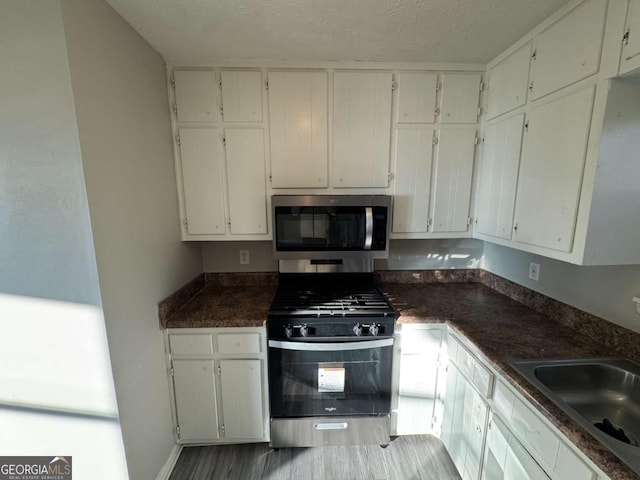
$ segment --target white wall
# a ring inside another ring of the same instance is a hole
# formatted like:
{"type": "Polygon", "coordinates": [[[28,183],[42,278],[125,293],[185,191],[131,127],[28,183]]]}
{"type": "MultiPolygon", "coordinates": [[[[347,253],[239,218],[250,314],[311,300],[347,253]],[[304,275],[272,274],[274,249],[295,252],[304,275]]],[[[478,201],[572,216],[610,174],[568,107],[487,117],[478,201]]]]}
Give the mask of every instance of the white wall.
{"type": "Polygon", "coordinates": [[[521,285],[630,329],[640,332],[640,317],[631,298],[640,295],[640,266],[613,266],[583,267],[523,252],[489,243],[485,243],[483,263],[483,267],[487,270],[521,285]],[[540,277],[538,282],[528,279],[529,262],[540,263],[540,277]]]}
{"type": "Polygon", "coordinates": [[[62,0],[64,21],[73,90],[102,297],[130,478],[143,480],[154,478],[168,457],[173,444],[168,381],[166,374],[162,333],[158,325],[157,303],[203,271],[200,245],[181,243],[180,238],[175,175],[164,63],[162,58],[114,11],[102,0],[62,0]]]}
{"type": "MultiPolygon", "coordinates": [[[[376,270],[446,269],[457,268],[478,268],[482,256],[483,242],[475,239],[443,239],[439,240],[391,240],[390,245],[389,258],[384,260],[376,260],[375,265],[376,270]]],[[[269,272],[277,271],[277,263],[274,259],[272,242],[268,241],[264,242],[202,242],[203,264],[205,272],[269,272]],[[239,265],[239,253],[241,249],[248,250],[250,254],[250,265],[239,265]]]]}
{"type": "Polygon", "coordinates": [[[63,452],[73,456],[73,478],[113,479],[126,477],[127,473],[106,337],[73,101],[61,10],[59,1],[24,0],[1,0],[0,5],[0,145],[0,332],[0,451],[2,455],[50,455],[63,452]]]}

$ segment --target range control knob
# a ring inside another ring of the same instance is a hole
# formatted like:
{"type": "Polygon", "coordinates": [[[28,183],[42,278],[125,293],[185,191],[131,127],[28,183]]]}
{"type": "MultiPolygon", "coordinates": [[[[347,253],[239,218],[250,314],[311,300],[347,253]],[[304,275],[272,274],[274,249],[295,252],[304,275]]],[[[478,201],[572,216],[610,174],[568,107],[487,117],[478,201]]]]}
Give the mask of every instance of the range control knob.
{"type": "Polygon", "coordinates": [[[289,338],[293,335],[293,328],[291,324],[286,324],[288,325],[284,326],[284,332],[286,337],[289,338]]]}
{"type": "Polygon", "coordinates": [[[368,331],[369,335],[374,336],[380,335],[379,334],[379,325],[375,324],[371,324],[368,331]]]}
{"type": "Polygon", "coordinates": [[[357,336],[361,336],[363,332],[362,326],[358,323],[353,328],[353,333],[357,336]]]}
{"type": "Polygon", "coordinates": [[[305,324],[300,327],[300,335],[303,337],[307,337],[309,333],[309,331],[307,325],[305,324]]]}

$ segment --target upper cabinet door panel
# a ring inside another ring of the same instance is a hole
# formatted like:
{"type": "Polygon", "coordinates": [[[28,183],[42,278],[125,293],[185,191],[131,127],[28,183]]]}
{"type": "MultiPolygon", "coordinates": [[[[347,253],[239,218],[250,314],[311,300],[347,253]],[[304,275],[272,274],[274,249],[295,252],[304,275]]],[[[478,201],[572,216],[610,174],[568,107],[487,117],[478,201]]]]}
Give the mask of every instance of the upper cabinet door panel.
{"type": "Polygon", "coordinates": [[[625,33],[626,37],[623,43],[620,67],[620,73],[625,73],[640,67],[640,0],[629,0],[625,33]]]}
{"type": "Polygon", "coordinates": [[[590,87],[536,108],[531,111],[527,120],[529,130],[524,134],[523,148],[518,183],[515,221],[517,228],[514,234],[515,241],[566,252],[571,252],[582,181],[582,177],[590,125],[595,87],[590,87]]]}
{"type": "Polygon", "coordinates": [[[429,204],[434,130],[413,128],[409,129],[402,128],[397,130],[393,215],[393,222],[392,231],[397,233],[402,232],[427,232],[428,208],[429,204]]]}
{"type": "Polygon", "coordinates": [[[391,123],[392,73],[346,72],[334,72],[333,125],[333,187],[388,187],[390,147],[391,123]]]}
{"type": "Polygon", "coordinates": [[[224,122],[262,122],[262,89],[261,72],[257,71],[221,71],[222,94],[223,116],[224,122]]]}
{"type": "Polygon", "coordinates": [[[477,123],[478,115],[481,74],[442,74],[442,94],[440,114],[440,123],[447,124],[470,124],[477,123]]]}
{"type": "Polygon", "coordinates": [[[224,234],[226,229],[224,212],[222,162],[221,143],[218,129],[206,128],[179,129],[180,143],[180,154],[187,225],[187,233],[192,234],[224,234]]]}
{"type": "Polygon", "coordinates": [[[327,187],[328,178],[327,95],[327,72],[270,72],[268,76],[269,80],[269,104],[272,188],[310,188],[327,187]]]}
{"type": "Polygon", "coordinates": [[[511,239],[517,180],[521,149],[524,119],[524,115],[520,114],[486,127],[485,132],[483,152],[479,168],[478,193],[476,208],[477,232],[506,239],[511,239]]]}
{"type": "Polygon", "coordinates": [[[218,90],[215,72],[211,71],[195,71],[177,70],[173,72],[175,85],[175,97],[177,109],[177,121],[182,122],[216,122],[218,119],[218,102],[217,98],[218,90]]]}
{"type": "Polygon", "coordinates": [[[229,203],[229,211],[232,234],[267,234],[266,199],[264,148],[264,138],[262,129],[237,129],[226,129],[225,133],[226,145],[226,157],[229,203]]]}
{"type": "Polygon", "coordinates": [[[529,72],[531,49],[531,44],[528,43],[522,47],[505,59],[491,68],[488,74],[487,107],[487,118],[490,119],[514,109],[525,104],[527,97],[529,72]]]}
{"type": "Polygon", "coordinates": [[[434,171],[433,220],[433,232],[467,232],[468,224],[476,133],[475,129],[471,130],[440,130],[437,148],[437,153],[434,171]]]}
{"type": "Polygon", "coordinates": [[[532,82],[531,100],[537,99],[598,72],[600,61],[607,5],[607,0],[586,0],[539,35],[534,42],[535,60],[533,61],[531,78],[532,82]]]}
{"type": "Polygon", "coordinates": [[[437,75],[428,73],[400,73],[398,76],[398,100],[397,123],[424,123],[431,124],[435,122],[436,97],[437,85],[437,75]]]}

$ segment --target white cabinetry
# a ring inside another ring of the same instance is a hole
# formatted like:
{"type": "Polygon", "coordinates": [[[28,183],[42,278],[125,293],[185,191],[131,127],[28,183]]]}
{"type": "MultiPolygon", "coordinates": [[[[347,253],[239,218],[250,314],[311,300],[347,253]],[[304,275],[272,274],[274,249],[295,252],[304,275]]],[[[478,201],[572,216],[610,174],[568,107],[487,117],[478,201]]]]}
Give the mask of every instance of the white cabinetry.
{"type": "Polygon", "coordinates": [[[478,189],[475,213],[476,221],[476,231],[490,236],[510,239],[512,230],[515,199],[524,123],[524,114],[519,114],[492,124],[485,128],[482,158],[479,163],[478,189]]]}
{"type": "Polygon", "coordinates": [[[534,41],[534,60],[532,65],[531,82],[531,96],[533,100],[537,99],[598,72],[601,58],[603,37],[608,0],[586,0],[539,35],[534,41]]]}
{"type": "Polygon", "coordinates": [[[467,232],[470,221],[469,215],[474,156],[476,137],[476,129],[472,130],[441,130],[438,135],[433,173],[433,205],[432,209],[433,227],[433,232],[467,232]]]}
{"type": "Polygon", "coordinates": [[[326,72],[268,72],[269,90],[270,141],[271,149],[271,187],[276,188],[318,188],[327,187],[328,173],[328,148],[327,127],[328,89],[326,72]]]}
{"type": "Polygon", "coordinates": [[[514,237],[516,241],[569,253],[572,247],[590,124],[595,88],[589,87],[533,109],[528,116],[526,131],[524,136],[515,214],[514,237]]]}
{"type": "Polygon", "coordinates": [[[223,163],[222,143],[220,137],[219,130],[215,128],[180,128],[179,133],[179,147],[186,222],[185,228],[187,233],[193,235],[201,234],[216,235],[224,234],[226,229],[224,210],[223,163]]]}
{"type": "Polygon", "coordinates": [[[400,333],[401,352],[400,359],[399,389],[397,413],[397,435],[434,433],[437,427],[434,423],[434,415],[437,400],[438,364],[440,358],[443,333],[443,325],[431,324],[404,324],[400,333]]]}
{"type": "Polygon", "coordinates": [[[221,78],[222,102],[222,111],[224,122],[262,122],[262,91],[261,72],[257,71],[221,71],[221,78]]]}
{"type": "Polygon", "coordinates": [[[215,122],[218,117],[218,93],[217,82],[215,72],[211,71],[185,70],[175,70],[173,82],[175,90],[175,102],[173,108],[178,122],[215,122]]]}
{"type": "Polygon", "coordinates": [[[527,43],[509,56],[488,70],[487,91],[487,118],[491,119],[497,116],[510,111],[525,104],[527,99],[530,58],[531,52],[531,44],[527,43]]]}
{"type": "Polygon", "coordinates": [[[402,72],[398,76],[397,119],[397,123],[408,123],[431,124],[435,122],[436,110],[437,82],[437,75],[433,73],[402,72]]]}
{"type": "Polygon", "coordinates": [[[336,72],[333,76],[333,186],[342,188],[357,187],[388,187],[389,168],[392,86],[392,73],[346,72],[336,72]]]}
{"type": "Polygon", "coordinates": [[[440,111],[440,123],[447,124],[474,124],[478,122],[480,92],[481,74],[468,74],[446,73],[441,76],[442,91],[440,111]]]}
{"type": "Polygon", "coordinates": [[[640,0],[629,0],[625,31],[624,35],[620,65],[620,73],[624,74],[636,69],[640,68],[640,0]]]}
{"type": "Polygon", "coordinates": [[[229,205],[229,225],[231,234],[267,234],[267,213],[264,156],[264,141],[262,129],[226,129],[225,133],[226,159],[229,205]]]}
{"type": "Polygon", "coordinates": [[[182,329],[169,329],[166,336],[167,363],[171,375],[173,400],[172,407],[176,429],[176,440],[180,443],[224,443],[268,441],[268,421],[266,357],[266,344],[264,328],[248,328],[182,329]]]}

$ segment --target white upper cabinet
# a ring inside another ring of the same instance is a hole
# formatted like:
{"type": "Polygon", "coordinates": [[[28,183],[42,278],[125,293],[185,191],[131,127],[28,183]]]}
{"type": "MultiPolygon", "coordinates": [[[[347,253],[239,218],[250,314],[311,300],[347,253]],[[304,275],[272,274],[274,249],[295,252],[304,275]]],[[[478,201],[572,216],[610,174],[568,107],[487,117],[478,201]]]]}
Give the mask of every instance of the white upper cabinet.
{"type": "Polygon", "coordinates": [[[543,32],[535,39],[531,79],[531,99],[534,100],[594,74],[599,70],[607,6],[607,0],[586,0],[543,32]]]}
{"type": "Polygon", "coordinates": [[[475,214],[477,222],[476,232],[483,234],[506,239],[510,239],[512,230],[515,199],[522,140],[524,120],[524,114],[519,114],[486,127],[484,137],[484,143],[481,160],[479,164],[478,185],[478,190],[475,214]]]}
{"type": "Polygon", "coordinates": [[[174,73],[175,99],[175,108],[177,121],[182,122],[216,122],[218,118],[218,90],[215,72],[211,71],[176,70],[174,73]]]}
{"type": "Polygon", "coordinates": [[[391,123],[392,77],[390,72],[380,73],[358,72],[335,72],[333,78],[333,187],[388,187],[391,123]]]}
{"type": "Polygon", "coordinates": [[[528,43],[491,68],[488,72],[487,107],[487,118],[491,119],[497,116],[510,111],[525,104],[527,99],[531,44],[528,43]]]}
{"type": "Polygon", "coordinates": [[[590,87],[533,109],[527,117],[528,128],[524,135],[523,148],[518,183],[514,235],[515,241],[566,252],[571,251],[582,180],[595,88],[590,87]]]}
{"type": "Polygon", "coordinates": [[[446,73],[441,76],[442,89],[440,113],[440,123],[447,124],[474,124],[478,122],[481,74],[446,73]]]}
{"type": "Polygon", "coordinates": [[[328,158],[327,113],[328,104],[326,72],[268,72],[268,84],[271,156],[271,184],[273,188],[312,188],[327,187],[328,179],[328,158]]]}
{"type": "Polygon", "coordinates": [[[629,0],[625,32],[623,41],[622,52],[620,63],[620,73],[626,73],[635,69],[640,68],[640,0],[629,0]]]}
{"type": "Polygon", "coordinates": [[[222,114],[224,122],[262,122],[262,89],[261,72],[257,71],[221,71],[222,98],[222,114]]]}
{"type": "Polygon", "coordinates": [[[227,178],[228,184],[230,230],[232,235],[243,234],[267,234],[267,224],[264,148],[263,129],[225,129],[227,178]]]}
{"type": "Polygon", "coordinates": [[[428,226],[430,189],[433,148],[434,130],[421,128],[403,128],[397,130],[395,158],[395,179],[392,231],[397,233],[414,232],[427,232],[428,226]]]}
{"type": "Polygon", "coordinates": [[[398,78],[397,123],[422,123],[431,124],[435,122],[436,108],[437,82],[437,75],[429,73],[399,73],[398,78]]]}
{"type": "Polygon", "coordinates": [[[433,174],[434,191],[432,212],[433,224],[432,232],[467,232],[469,223],[469,214],[476,133],[476,129],[467,129],[463,130],[441,130],[438,135],[437,151],[433,174]]]}
{"type": "Polygon", "coordinates": [[[179,147],[184,199],[184,208],[186,216],[186,230],[188,234],[210,234],[217,235],[224,234],[226,229],[224,210],[224,203],[221,142],[218,129],[208,128],[181,128],[179,132],[180,143],[179,147]]]}

